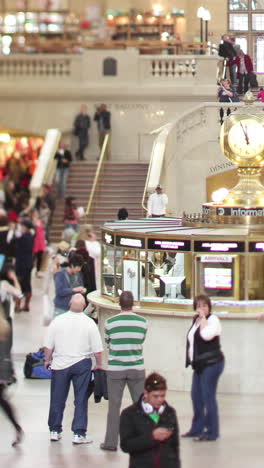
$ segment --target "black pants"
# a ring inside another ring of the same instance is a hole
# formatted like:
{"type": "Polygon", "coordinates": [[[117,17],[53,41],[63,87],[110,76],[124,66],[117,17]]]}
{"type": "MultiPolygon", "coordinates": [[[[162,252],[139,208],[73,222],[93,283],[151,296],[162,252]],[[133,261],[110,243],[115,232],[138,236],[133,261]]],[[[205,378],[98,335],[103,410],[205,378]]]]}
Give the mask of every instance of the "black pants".
{"type": "Polygon", "coordinates": [[[246,93],[248,91],[249,79],[249,74],[247,73],[243,73],[245,74],[240,74],[239,76],[238,93],[241,94],[246,93]]]}
{"type": "Polygon", "coordinates": [[[36,261],[36,269],[38,273],[40,271],[43,257],[43,251],[39,251],[34,254],[34,257],[36,261]]]}
{"type": "Polygon", "coordinates": [[[23,294],[27,293],[27,292],[31,293],[32,292],[31,285],[31,272],[32,268],[27,268],[27,269],[20,270],[22,269],[16,270],[17,275],[23,294]]]}
{"type": "Polygon", "coordinates": [[[85,150],[88,145],[89,144],[81,139],[79,139],[79,147],[76,153],[76,155],[77,159],[84,160],[84,152],[85,150]]]}
{"type": "Polygon", "coordinates": [[[21,428],[17,421],[15,417],[14,411],[12,407],[8,401],[5,397],[5,388],[6,388],[4,384],[0,384],[0,406],[3,410],[6,415],[15,428],[16,430],[20,430],[21,428]]]}

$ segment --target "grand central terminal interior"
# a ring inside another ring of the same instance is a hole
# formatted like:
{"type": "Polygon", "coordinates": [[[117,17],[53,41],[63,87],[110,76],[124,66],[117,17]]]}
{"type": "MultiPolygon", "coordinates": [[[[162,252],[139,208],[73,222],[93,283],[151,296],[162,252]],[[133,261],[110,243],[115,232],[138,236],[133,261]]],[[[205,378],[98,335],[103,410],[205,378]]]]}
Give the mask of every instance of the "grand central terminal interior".
{"type": "MultiPolygon", "coordinates": [[[[71,389],[65,412],[63,439],[54,445],[49,439],[48,418],[50,379],[26,379],[22,371],[26,355],[42,347],[47,327],[43,326],[44,296],[55,297],[51,262],[62,240],[74,244],[74,237],[65,239],[65,198],[73,197],[80,213],[79,226],[91,224],[100,246],[100,257],[96,265],[97,285],[88,295],[90,311],[95,315],[103,342],[105,321],[119,312],[119,299],[123,290],[132,291],[135,301],[134,311],[148,320],[148,331],[143,350],[146,374],[156,371],[168,380],[167,400],[176,409],[181,433],[185,433],[192,418],[192,404],[190,396],[192,377],[190,368],[185,369],[186,337],[194,316],[193,301],[199,293],[210,297],[214,314],[220,319],[222,329],[221,342],[225,360],[225,369],[220,379],[217,394],[221,431],[220,438],[207,444],[196,444],[187,439],[180,439],[181,468],[203,467],[210,463],[216,468],[245,468],[250,462],[254,468],[263,468],[263,409],[264,377],[262,360],[264,297],[264,103],[258,96],[264,83],[264,0],[176,0],[97,0],[0,0],[0,93],[2,104],[0,111],[0,204],[4,206],[2,196],[11,180],[19,191],[21,183],[27,194],[26,200],[19,196],[21,211],[31,209],[45,194],[47,186],[55,202],[41,269],[31,271],[32,295],[29,312],[14,313],[12,355],[18,381],[6,390],[24,429],[24,438],[18,448],[12,448],[12,427],[0,409],[1,436],[0,459],[3,466],[63,468],[72,465],[126,468],[129,456],[120,450],[110,453],[99,450],[106,428],[107,400],[97,404],[91,396],[88,408],[89,422],[88,431],[94,443],[77,447],[71,444],[70,427],[74,404],[71,389]],[[231,39],[238,55],[242,51],[251,58],[255,85],[250,80],[248,92],[239,93],[239,78],[233,80],[232,89],[239,99],[218,102],[223,78],[232,79],[232,73],[225,57],[217,54],[224,35],[231,39]],[[73,155],[63,196],[57,182],[55,153],[61,150],[61,144],[73,155]],[[168,199],[165,217],[151,217],[148,213],[148,199],[160,184],[168,199]],[[89,117],[88,140],[84,147],[84,159],[80,158],[75,122],[84,104],[89,117]],[[111,117],[111,126],[101,140],[95,114],[103,103],[111,117]],[[118,219],[119,208],[127,208],[128,219],[118,219]]],[[[127,389],[122,402],[122,409],[132,404],[127,389]]],[[[104,346],[104,365],[107,369],[107,350],[104,346]]],[[[12,213],[9,222],[20,222],[12,213]]]]}

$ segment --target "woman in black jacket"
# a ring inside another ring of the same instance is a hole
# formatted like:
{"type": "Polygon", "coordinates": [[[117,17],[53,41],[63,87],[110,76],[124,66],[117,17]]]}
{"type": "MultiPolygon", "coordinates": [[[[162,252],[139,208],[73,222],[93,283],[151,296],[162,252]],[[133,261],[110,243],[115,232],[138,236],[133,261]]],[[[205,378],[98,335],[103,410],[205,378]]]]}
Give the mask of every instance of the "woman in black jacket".
{"type": "Polygon", "coordinates": [[[10,346],[11,338],[10,339],[11,330],[8,323],[4,317],[4,310],[0,301],[0,406],[14,427],[16,432],[16,436],[14,442],[13,440],[12,446],[15,446],[21,442],[23,433],[22,429],[17,420],[15,415],[14,410],[10,403],[6,397],[5,393],[8,385],[14,382],[13,366],[11,358],[10,350],[10,346]]]}
{"type": "Polygon", "coordinates": [[[146,378],[144,393],[141,397],[138,402],[125,409],[121,414],[120,427],[120,443],[122,450],[130,455],[129,468],[180,468],[178,423],[175,410],[165,402],[167,386],[166,381],[162,376],[156,373],[153,373],[146,378]]]}
{"type": "Polygon", "coordinates": [[[194,414],[191,427],[189,431],[181,436],[184,437],[194,437],[194,441],[211,441],[216,440],[219,436],[219,425],[218,410],[216,398],[216,391],[219,378],[223,371],[224,367],[224,357],[222,352],[220,343],[221,325],[217,316],[211,313],[211,302],[209,297],[205,295],[199,295],[194,298],[193,308],[197,313],[194,318],[192,325],[187,335],[186,366],[192,365],[193,371],[192,388],[191,392],[194,414]]]}

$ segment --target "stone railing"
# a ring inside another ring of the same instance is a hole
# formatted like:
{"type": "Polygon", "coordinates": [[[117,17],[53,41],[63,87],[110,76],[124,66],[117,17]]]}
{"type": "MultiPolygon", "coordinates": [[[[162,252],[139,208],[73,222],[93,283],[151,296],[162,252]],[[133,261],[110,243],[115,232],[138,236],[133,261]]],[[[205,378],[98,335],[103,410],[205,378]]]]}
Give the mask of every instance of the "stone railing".
{"type": "Polygon", "coordinates": [[[217,57],[213,56],[194,55],[194,56],[187,55],[183,56],[157,55],[155,56],[140,56],[139,62],[140,72],[140,80],[143,82],[164,82],[164,81],[173,83],[176,81],[187,86],[195,83],[212,84],[216,84],[216,72],[218,61],[219,61],[217,57]]]}
{"type": "Polygon", "coordinates": [[[219,58],[213,56],[197,55],[140,55],[137,50],[87,50],[82,55],[44,54],[22,54],[6,56],[0,56],[0,76],[2,83],[6,81],[17,81],[17,85],[24,84],[26,79],[29,87],[41,81],[48,81],[50,87],[57,87],[59,82],[68,82],[73,85],[80,85],[84,88],[88,86],[100,86],[104,85],[119,88],[121,83],[129,83],[134,86],[147,86],[152,83],[163,88],[164,81],[174,84],[176,80],[180,84],[186,86],[200,85],[215,86],[216,82],[216,69],[219,58]],[[104,63],[107,58],[115,62],[116,74],[104,75],[104,63]]]}
{"type": "Polygon", "coordinates": [[[63,56],[39,57],[41,56],[36,57],[27,55],[23,56],[13,56],[7,57],[0,57],[0,77],[9,79],[12,78],[24,78],[37,79],[41,78],[45,79],[49,78],[54,80],[68,78],[72,77],[72,69],[73,61],[69,58],[63,56]]]}

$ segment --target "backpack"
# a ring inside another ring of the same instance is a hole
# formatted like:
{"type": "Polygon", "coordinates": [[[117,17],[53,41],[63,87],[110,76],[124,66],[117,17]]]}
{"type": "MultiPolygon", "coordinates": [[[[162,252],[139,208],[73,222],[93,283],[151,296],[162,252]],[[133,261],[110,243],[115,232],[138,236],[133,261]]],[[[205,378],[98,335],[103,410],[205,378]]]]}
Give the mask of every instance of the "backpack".
{"type": "Polygon", "coordinates": [[[26,355],[26,359],[24,365],[24,374],[26,378],[39,379],[50,379],[51,377],[51,372],[45,368],[45,354],[43,348],[41,348],[36,352],[30,353],[26,355]]]}

